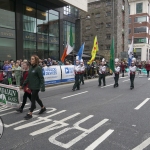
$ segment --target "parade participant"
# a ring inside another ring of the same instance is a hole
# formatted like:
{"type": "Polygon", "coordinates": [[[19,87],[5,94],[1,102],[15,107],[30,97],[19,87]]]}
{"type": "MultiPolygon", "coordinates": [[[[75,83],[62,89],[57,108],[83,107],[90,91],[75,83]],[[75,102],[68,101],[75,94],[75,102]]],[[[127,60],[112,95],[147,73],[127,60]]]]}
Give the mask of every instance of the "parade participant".
{"type": "Polygon", "coordinates": [[[147,72],[147,77],[149,77],[150,65],[150,61],[147,61],[145,65],[145,68],[147,72]]]}
{"type": "Polygon", "coordinates": [[[114,79],[115,81],[114,88],[119,86],[118,82],[119,78],[120,69],[119,64],[119,59],[117,57],[115,60],[115,66],[114,79]]]}
{"type": "Polygon", "coordinates": [[[82,85],[84,85],[84,80],[85,68],[83,61],[83,59],[81,59],[80,63],[81,69],[80,80],[80,84],[82,81],[82,85]]]}
{"type": "Polygon", "coordinates": [[[134,89],[134,82],[136,71],[135,61],[132,60],[131,66],[129,67],[130,79],[131,84],[130,88],[131,90],[134,89]]]}
{"type": "Polygon", "coordinates": [[[40,114],[44,113],[46,110],[46,109],[43,104],[41,100],[39,98],[39,94],[38,96],[40,89],[42,93],[43,92],[45,91],[44,77],[43,76],[41,67],[39,65],[39,57],[35,55],[34,54],[31,58],[31,66],[29,70],[29,72],[27,78],[24,82],[22,88],[23,88],[28,84],[32,94],[31,97],[31,107],[30,111],[24,118],[27,120],[32,118],[32,114],[36,106],[35,105],[35,101],[37,101],[37,102],[41,107],[41,109],[39,113],[40,114]]]}
{"type": "Polygon", "coordinates": [[[101,86],[101,80],[103,80],[103,86],[106,86],[105,75],[106,77],[106,72],[105,59],[103,59],[101,64],[99,68],[99,85],[97,86],[101,86]]]}
{"type": "MultiPolygon", "coordinates": [[[[28,86],[28,84],[24,87],[24,91],[23,100],[22,104],[20,108],[16,109],[16,111],[22,113],[28,97],[31,102],[31,91],[28,86]]],[[[22,81],[23,83],[26,79],[28,75],[29,67],[29,66],[28,62],[24,62],[23,65],[23,71],[24,69],[23,76],[23,81],[22,81]]]]}
{"type": "Polygon", "coordinates": [[[137,66],[138,68],[138,74],[141,74],[142,66],[141,62],[139,62],[137,66]]]}
{"type": "Polygon", "coordinates": [[[122,62],[120,66],[121,67],[122,77],[124,77],[125,69],[126,66],[124,62],[122,62]]]}
{"type": "Polygon", "coordinates": [[[72,90],[75,91],[76,87],[78,91],[79,89],[80,91],[80,79],[81,67],[79,63],[78,56],[76,58],[76,64],[74,68],[75,76],[75,82],[72,90]]]}

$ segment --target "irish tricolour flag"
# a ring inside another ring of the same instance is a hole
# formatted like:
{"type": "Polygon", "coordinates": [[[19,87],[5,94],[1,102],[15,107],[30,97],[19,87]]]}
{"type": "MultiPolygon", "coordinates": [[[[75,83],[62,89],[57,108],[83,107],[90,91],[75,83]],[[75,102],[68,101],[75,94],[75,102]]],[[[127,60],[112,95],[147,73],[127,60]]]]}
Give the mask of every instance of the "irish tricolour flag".
{"type": "Polygon", "coordinates": [[[61,61],[64,62],[66,56],[70,54],[73,50],[73,37],[72,30],[72,26],[70,26],[70,33],[69,38],[67,42],[67,44],[64,50],[63,54],[61,58],[61,61]]]}

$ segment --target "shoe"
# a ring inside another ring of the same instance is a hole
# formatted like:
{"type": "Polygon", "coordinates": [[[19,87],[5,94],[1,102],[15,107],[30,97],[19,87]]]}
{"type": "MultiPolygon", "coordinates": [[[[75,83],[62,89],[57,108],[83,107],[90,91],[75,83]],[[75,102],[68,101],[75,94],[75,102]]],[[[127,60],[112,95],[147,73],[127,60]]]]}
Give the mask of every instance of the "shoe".
{"type": "Polygon", "coordinates": [[[16,111],[22,113],[23,111],[24,110],[20,107],[21,108],[16,109],[16,111]]]}
{"type": "Polygon", "coordinates": [[[134,87],[130,87],[131,91],[133,88],[134,87]]]}
{"type": "Polygon", "coordinates": [[[114,89],[116,86],[116,84],[114,84],[114,89]]]}
{"type": "Polygon", "coordinates": [[[102,85],[105,86],[106,86],[106,84],[102,85]]]}
{"type": "Polygon", "coordinates": [[[75,91],[75,89],[72,89],[72,91],[75,91]]]}
{"type": "Polygon", "coordinates": [[[28,120],[32,118],[32,115],[28,114],[24,117],[27,121],[28,120]]]}
{"type": "Polygon", "coordinates": [[[44,113],[46,110],[45,106],[44,108],[41,109],[39,113],[40,114],[44,113]]]}
{"type": "MultiPolygon", "coordinates": [[[[31,109],[32,108],[29,108],[29,112],[31,109]]],[[[36,109],[36,105],[35,108],[33,109],[36,109]]]]}
{"type": "Polygon", "coordinates": [[[77,90],[80,90],[80,88],[77,88],[77,90]]]}

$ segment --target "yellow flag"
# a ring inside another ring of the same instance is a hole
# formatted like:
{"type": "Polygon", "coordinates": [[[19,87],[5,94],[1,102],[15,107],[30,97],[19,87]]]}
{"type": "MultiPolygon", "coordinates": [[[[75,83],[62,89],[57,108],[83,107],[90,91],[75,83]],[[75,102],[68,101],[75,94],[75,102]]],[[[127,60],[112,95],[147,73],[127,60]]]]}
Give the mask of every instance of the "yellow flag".
{"type": "Polygon", "coordinates": [[[97,36],[95,36],[93,48],[91,52],[91,56],[92,56],[90,61],[88,62],[92,63],[93,60],[94,62],[96,55],[96,54],[99,50],[98,43],[97,36]]]}

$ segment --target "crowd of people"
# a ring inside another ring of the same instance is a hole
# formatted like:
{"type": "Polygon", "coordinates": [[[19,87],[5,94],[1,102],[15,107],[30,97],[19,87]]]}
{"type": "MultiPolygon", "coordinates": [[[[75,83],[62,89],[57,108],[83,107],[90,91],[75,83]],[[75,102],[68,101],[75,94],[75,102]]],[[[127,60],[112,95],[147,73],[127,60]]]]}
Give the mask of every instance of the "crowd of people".
{"type": "MultiPolygon", "coordinates": [[[[0,63],[0,82],[4,84],[14,85],[19,86],[21,85],[21,81],[24,69],[23,68],[23,64],[28,62],[30,66],[30,61],[26,60],[21,60],[21,59],[16,61],[10,60],[11,61],[6,60],[6,61],[0,63]]],[[[87,79],[95,78],[99,76],[99,67],[101,63],[101,61],[99,60],[93,61],[91,65],[90,63],[89,65],[88,60],[84,60],[84,64],[85,70],[84,77],[87,79]]],[[[44,60],[39,59],[39,65],[41,68],[56,65],[73,65],[76,63],[72,61],[68,59],[67,58],[63,64],[61,61],[52,60],[51,58],[47,58],[49,59],[42,59],[44,60]]],[[[141,73],[141,69],[145,68],[147,72],[147,76],[149,77],[150,65],[150,61],[137,61],[136,64],[138,71],[139,75],[141,73]]],[[[124,73],[125,73],[128,67],[128,62],[124,61],[121,61],[120,64],[120,72],[122,72],[122,77],[124,77],[124,73]]],[[[106,75],[111,75],[112,73],[110,69],[109,68],[109,64],[106,60],[105,64],[106,68],[106,75]]]]}

